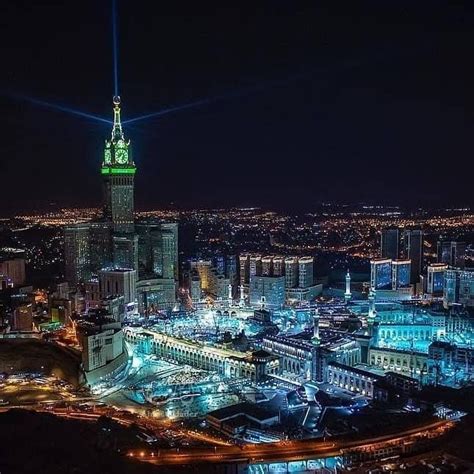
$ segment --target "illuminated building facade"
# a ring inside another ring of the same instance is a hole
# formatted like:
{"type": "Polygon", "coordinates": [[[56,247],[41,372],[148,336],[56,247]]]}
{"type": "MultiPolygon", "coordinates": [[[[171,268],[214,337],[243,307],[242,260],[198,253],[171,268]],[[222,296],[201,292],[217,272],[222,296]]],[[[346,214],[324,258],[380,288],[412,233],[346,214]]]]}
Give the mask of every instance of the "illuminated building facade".
{"type": "Polygon", "coordinates": [[[252,276],[250,280],[249,295],[250,304],[254,306],[262,305],[264,307],[271,309],[275,309],[283,307],[285,300],[285,277],[259,276],[252,276]]]}
{"type": "Polygon", "coordinates": [[[167,223],[142,221],[137,223],[135,227],[138,237],[138,268],[140,277],[155,276],[178,281],[178,223],[167,223]]]}
{"type": "Polygon", "coordinates": [[[259,382],[268,375],[276,375],[279,371],[279,359],[264,351],[249,352],[245,353],[211,346],[202,343],[184,339],[179,339],[159,333],[147,330],[136,330],[128,327],[125,331],[125,339],[130,343],[137,346],[139,351],[146,354],[152,354],[183,364],[202,369],[216,372],[227,377],[237,378],[244,377],[254,382],[259,382]]]}
{"type": "Polygon", "coordinates": [[[273,257],[273,275],[276,276],[281,276],[285,274],[285,265],[284,258],[282,257],[273,257]]]}
{"type": "Polygon", "coordinates": [[[429,323],[420,323],[408,322],[406,323],[380,323],[378,327],[378,341],[383,342],[387,340],[394,341],[431,341],[433,336],[432,325],[429,323]]]}
{"type": "Polygon", "coordinates": [[[191,274],[190,285],[190,296],[193,303],[198,303],[201,299],[201,284],[200,277],[197,271],[193,271],[191,274]]]}
{"type": "Polygon", "coordinates": [[[254,276],[261,276],[262,274],[262,257],[258,255],[251,255],[249,259],[249,279],[250,279],[254,276]]]}
{"type": "Polygon", "coordinates": [[[188,287],[192,295],[191,300],[196,303],[202,298],[221,301],[226,300],[227,304],[232,304],[233,299],[236,292],[237,272],[237,261],[235,256],[218,254],[212,258],[200,259],[191,259],[189,263],[190,265],[190,271],[188,279],[188,287]]]}
{"type": "MultiPolygon", "coordinates": [[[[247,289],[251,284],[251,280],[255,277],[259,277],[274,278],[283,277],[285,286],[285,298],[288,303],[309,301],[314,300],[318,295],[322,293],[322,285],[314,285],[314,258],[309,256],[297,257],[268,256],[254,255],[244,255],[239,256],[240,272],[240,282],[247,289]]],[[[254,296],[251,300],[251,304],[256,304],[256,300],[254,296]]],[[[257,279],[258,283],[261,287],[261,281],[257,279]]],[[[256,290],[254,282],[254,294],[256,294],[256,290]]]]}
{"type": "Polygon", "coordinates": [[[273,257],[271,256],[266,256],[261,258],[263,259],[261,260],[262,264],[261,275],[264,276],[272,276],[273,274],[273,257]]]}
{"type": "Polygon", "coordinates": [[[176,303],[176,283],[174,279],[156,278],[151,278],[149,279],[140,279],[137,283],[137,294],[138,308],[140,313],[151,312],[151,313],[157,310],[164,310],[173,308],[176,303]]]}
{"type": "MultiPolygon", "coordinates": [[[[96,378],[100,378],[93,372],[105,367],[112,362],[116,360],[117,366],[126,362],[126,352],[124,351],[123,336],[123,332],[120,327],[120,323],[110,323],[102,326],[95,327],[91,325],[78,325],[78,335],[79,341],[82,347],[82,359],[84,368],[88,381],[91,382],[96,378]]],[[[108,367],[109,370],[113,370],[113,364],[108,367]]],[[[108,374],[105,371],[103,375],[108,374]]]]}
{"type": "Polygon", "coordinates": [[[306,380],[310,380],[314,348],[310,342],[282,336],[266,336],[262,342],[262,348],[267,351],[280,357],[280,372],[284,377],[301,378],[306,380]]]}
{"type": "Polygon", "coordinates": [[[298,260],[298,284],[299,288],[307,288],[313,286],[314,280],[314,275],[313,277],[314,269],[314,261],[313,257],[303,257],[298,260]]]}
{"type": "Polygon", "coordinates": [[[244,254],[239,256],[239,267],[240,281],[240,285],[244,286],[249,283],[250,273],[250,256],[246,254],[244,254]]]}
{"type": "Polygon", "coordinates": [[[369,398],[373,398],[374,394],[374,383],[382,378],[382,377],[362,368],[350,366],[336,362],[329,362],[329,363],[326,369],[326,379],[328,383],[355,393],[363,395],[369,398]]]}
{"type": "Polygon", "coordinates": [[[410,286],[411,274],[411,260],[393,260],[392,263],[392,289],[397,290],[401,288],[406,288],[410,286]]]}
{"type": "Polygon", "coordinates": [[[113,296],[123,295],[124,303],[126,304],[135,302],[136,298],[136,270],[118,269],[114,269],[112,270],[103,270],[99,271],[99,290],[100,298],[103,299],[113,296]]]}
{"type": "Polygon", "coordinates": [[[427,293],[434,296],[439,296],[443,295],[443,291],[445,278],[445,273],[448,267],[446,264],[441,263],[437,263],[428,266],[427,271],[427,293]]]}
{"type": "Polygon", "coordinates": [[[401,372],[412,376],[427,373],[428,367],[428,354],[412,351],[404,351],[396,349],[386,348],[377,348],[369,348],[369,361],[370,365],[378,367],[384,370],[401,372]]]}
{"type": "Polygon", "coordinates": [[[446,308],[457,304],[467,307],[474,307],[474,271],[460,270],[449,269],[445,271],[444,276],[443,303],[446,308]]]}
{"type": "Polygon", "coordinates": [[[123,268],[136,270],[138,267],[138,236],[132,233],[128,234],[113,234],[113,244],[114,266],[116,268],[123,268]]]}
{"type": "Polygon", "coordinates": [[[285,258],[285,284],[286,288],[294,288],[298,286],[298,259],[295,257],[285,258]]]}
{"type": "Polygon", "coordinates": [[[280,373],[285,379],[323,381],[329,363],[336,362],[349,366],[353,366],[361,362],[361,346],[356,340],[332,331],[325,331],[321,334],[319,330],[318,319],[316,316],[313,331],[313,336],[310,341],[306,334],[291,336],[265,336],[262,342],[262,348],[280,357],[280,373]]]}
{"type": "Polygon", "coordinates": [[[461,269],[465,269],[466,246],[466,242],[446,241],[438,241],[437,246],[437,253],[438,263],[443,263],[449,266],[454,267],[461,269]]]}
{"type": "Polygon", "coordinates": [[[370,261],[371,271],[371,278],[370,282],[371,286],[374,290],[392,289],[392,259],[376,259],[370,261]]]}

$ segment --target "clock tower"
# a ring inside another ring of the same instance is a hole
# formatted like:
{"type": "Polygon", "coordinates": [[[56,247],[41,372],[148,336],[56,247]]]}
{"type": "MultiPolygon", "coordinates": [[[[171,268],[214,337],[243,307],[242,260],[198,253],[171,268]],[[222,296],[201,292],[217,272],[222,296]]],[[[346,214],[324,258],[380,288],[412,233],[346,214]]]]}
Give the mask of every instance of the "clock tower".
{"type": "Polygon", "coordinates": [[[104,217],[112,222],[114,232],[121,233],[130,233],[134,232],[134,177],[136,170],[131,154],[130,140],[126,140],[123,133],[120,116],[120,97],[116,96],[113,98],[114,112],[114,121],[112,130],[111,139],[105,141],[104,157],[101,169],[101,174],[103,178],[104,188],[104,217]]]}

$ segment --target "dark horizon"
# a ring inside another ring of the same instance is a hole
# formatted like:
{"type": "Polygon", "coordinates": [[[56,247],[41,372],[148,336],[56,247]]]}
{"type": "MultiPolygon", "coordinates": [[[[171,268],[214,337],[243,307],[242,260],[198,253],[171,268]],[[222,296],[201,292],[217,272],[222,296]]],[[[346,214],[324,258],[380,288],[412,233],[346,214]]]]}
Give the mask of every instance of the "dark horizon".
{"type": "MultiPolygon", "coordinates": [[[[157,117],[124,125],[126,136],[131,139],[137,168],[135,197],[138,209],[168,207],[173,203],[180,208],[252,206],[300,210],[312,209],[322,201],[436,207],[449,206],[472,207],[472,142],[474,99],[470,44],[474,41],[474,17],[472,8],[431,3],[429,9],[421,5],[383,5],[369,1],[343,9],[327,6],[274,2],[250,9],[199,6],[184,12],[170,6],[118,2],[119,66],[119,92],[122,98],[124,120],[180,105],[187,107],[157,117]]],[[[5,8],[2,41],[5,74],[0,80],[3,169],[1,214],[56,202],[61,206],[99,206],[101,201],[100,167],[104,141],[110,134],[110,124],[48,108],[37,101],[44,101],[111,120],[113,87],[111,3],[84,1],[79,9],[70,5],[40,6],[9,2],[5,8]]]]}

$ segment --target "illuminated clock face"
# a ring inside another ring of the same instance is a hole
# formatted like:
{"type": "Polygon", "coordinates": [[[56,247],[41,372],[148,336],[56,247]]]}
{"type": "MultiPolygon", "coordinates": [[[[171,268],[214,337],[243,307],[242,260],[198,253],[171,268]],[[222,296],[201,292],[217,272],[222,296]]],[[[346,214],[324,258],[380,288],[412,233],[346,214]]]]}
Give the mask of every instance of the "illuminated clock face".
{"type": "Polygon", "coordinates": [[[111,152],[110,148],[106,148],[104,154],[104,160],[105,164],[111,164],[112,159],[111,158],[111,152]]]}
{"type": "Polygon", "coordinates": [[[124,164],[127,163],[128,159],[128,153],[126,149],[124,148],[117,148],[115,152],[115,159],[116,163],[120,164],[124,164]]]}

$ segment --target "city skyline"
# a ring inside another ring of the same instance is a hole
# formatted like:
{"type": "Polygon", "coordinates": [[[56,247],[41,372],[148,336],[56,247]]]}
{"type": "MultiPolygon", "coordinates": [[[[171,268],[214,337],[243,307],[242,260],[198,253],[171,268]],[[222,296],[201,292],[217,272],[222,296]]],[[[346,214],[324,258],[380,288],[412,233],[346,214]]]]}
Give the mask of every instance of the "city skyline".
{"type": "Polygon", "coordinates": [[[86,0],[79,5],[24,5],[12,2],[5,11],[6,74],[0,78],[0,120],[5,155],[0,206],[0,454],[0,472],[172,472],[299,473],[445,470],[474,473],[474,455],[465,447],[474,433],[474,213],[469,109],[471,70],[466,61],[472,16],[456,7],[424,9],[366,3],[346,9],[280,2],[265,3],[251,9],[202,5],[182,10],[157,3],[111,0],[103,4],[86,0]]]}
{"type": "MultiPolygon", "coordinates": [[[[469,177],[471,166],[470,120],[464,111],[473,100],[470,88],[472,71],[461,55],[469,43],[472,13],[465,9],[462,24],[456,7],[429,9],[366,5],[341,12],[331,8],[279,5],[250,12],[225,9],[182,12],[143,5],[137,10],[125,2],[118,2],[118,69],[126,132],[133,139],[136,165],[148,173],[137,173],[136,207],[222,207],[253,205],[298,210],[312,209],[321,201],[382,203],[406,205],[472,205],[469,177]],[[164,114],[135,122],[132,118],[157,111],[164,114]],[[397,167],[397,176],[388,177],[387,170],[397,167]],[[454,159],[457,166],[444,166],[454,159]]],[[[70,7],[29,8],[11,3],[6,12],[11,20],[3,32],[16,46],[5,51],[6,72],[1,84],[5,155],[17,157],[6,161],[4,191],[9,195],[14,192],[12,177],[26,166],[22,191],[12,206],[20,210],[52,201],[66,205],[97,205],[100,201],[100,184],[91,178],[102,162],[99,150],[111,118],[106,110],[113,92],[110,4],[82,3],[82,14],[93,19],[87,31],[81,30],[70,7]],[[45,44],[55,40],[56,56],[43,55],[40,44],[28,48],[40,28],[45,44]],[[101,118],[97,120],[57,110],[57,106],[101,118]],[[35,69],[35,83],[30,82],[29,66],[35,69]]]]}

